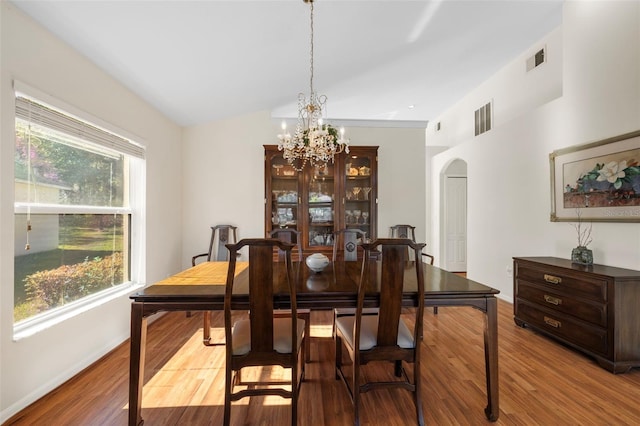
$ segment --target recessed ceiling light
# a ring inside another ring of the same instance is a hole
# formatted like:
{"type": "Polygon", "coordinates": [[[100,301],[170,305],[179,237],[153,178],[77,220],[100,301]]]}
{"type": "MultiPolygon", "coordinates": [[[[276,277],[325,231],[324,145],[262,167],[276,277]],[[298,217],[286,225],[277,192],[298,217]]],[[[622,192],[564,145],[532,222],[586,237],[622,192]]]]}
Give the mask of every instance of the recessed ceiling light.
{"type": "Polygon", "coordinates": [[[408,109],[412,109],[416,106],[412,104],[408,106],[408,109]]]}

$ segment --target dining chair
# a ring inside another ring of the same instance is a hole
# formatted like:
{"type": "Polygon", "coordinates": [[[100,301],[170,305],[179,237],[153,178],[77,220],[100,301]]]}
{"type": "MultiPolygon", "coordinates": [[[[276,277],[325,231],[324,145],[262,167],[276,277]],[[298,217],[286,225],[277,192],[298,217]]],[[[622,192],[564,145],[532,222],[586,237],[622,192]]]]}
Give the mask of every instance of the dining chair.
{"type": "Polygon", "coordinates": [[[336,261],[340,257],[340,253],[342,254],[341,258],[345,261],[358,261],[358,246],[366,240],[366,233],[360,229],[352,228],[346,228],[333,232],[333,248],[332,261],[336,261]]]}
{"type": "MultiPolygon", "coordinates": [[[[278,229],[275,229],[270,232],[269,236],[288,243],[295,244],[294,248],[296,249],[297,259],[295,259],[292,253],[292,261],[299,261],[298,265],[303,262],[303,257],[301,233],[295,229],[285,228],[278,229]]],[[[310,362],[310,319],[311,309],[298,309],[297,314],[299,318],[305,321],[305,336],[308,336],[305,340],[305,362],[310,362]]],[[[285,317],[291,315],[291,310],[278,310],[273,314],[278,317],[285,317]]],[[[283,262],[287,252],[277,247],[277,257],[279,262],[283,262]]]]}
{"type": "Polygon", "coordinates": [[[394,225],[390,227],[390,238],[406,238],[410,239],[415,242],[415,226],[404,224],[397,224],[399,225],[394,225]]]}
{"type": "MultiPolygon", "coordinates": [[[[415,242],[416,242],[415,235],[415,226],[404,224],[398,224],[390,227],[390,238],[408,238],[415,242]]],[[[423,258],[427,258],[431,266],[434,262],[434,256],[426,253],[422,253],[423,258]]],[[[434,315],[438,315],[438,306],[433,307],[433,311],[434,315]]]]}
{"type": "Polygon", "coordinates": [[[237,227],[232,225],[218,225],[210,227],[212,230],[208,252],[199,254],[192,257],[192,266],[196,265],[196,260],[205,256],[207,261],[215,260],[216,261],[227,261],[229,258],[228,249],[224,246],[229,243],[237,243],[237,227]],[[213,247],[215,242],[217,242],[217,248],[214,255],[213,247]]]}
{"type": "Polygon", "coordinates": [[[361,394],[377,388],[388,388],[397,387],[412,392],[414,401],[416,418],[419,425],[424,425],[421,401],[420,342],[423,326],[424,302],[424,278],[420,251],[425,244],[414,243],[409,239],[377,239],[362,246],[365,252],[358,291],[356,315],[335,317],[335,365],[336,379],[343,379],[354,405],[355,426],[360,424],[360,408],[361,394]],[[405,275],[415,273],[418,307],[412,311],[414,317],[410,319],[408,327],[401,316],[405,275]],[[371,362],[391,362],[394,366],[395,378],[375,380],[361,373],[362,367],[371,362]],[[376,315],[363,315],[365,294],[376,287],[380,290],[379,311],[376,315]],[[351,383],[343,371],[343,347],[352,365],[351,383]],[[380,270],[371,254],[372,250],[381,250],[380,270]],[[402,362],[413,364],[413,379],[409,378],[402,362]],[[412,248],[414,256],[408,268],[405,256],[407,248],[412,248]]]}
{"type": "MultiPolygon", "coordinates": [[[[415,231],[416,227],[411,225],[403,224],[399,224],[401,225],[396,225],[390,226],[390,231],[389,238],[407,238],[416,243],[415,231]]],[[[408,248],[407,251],[408,259],[410,256],[408,248]]]]}
{"type": "MultiPolygon", "coordinates": [[[[237,243],[237,227],[232,225],[217,225],[210,228],[212,229],[208,252],[199,254],[192,257],[192,266],[196,266],[198,259],[206,257],[206,261],[228,261],[229,257],[229,252],[225,245],[229,243],[237,243]],[[217,244],[215,252],[213,246],[217,244]]],[[[220,345],[224,343],[211,343],[210,331],[211,323],[211,311],[203,311],[203,345],[208,346],[220,345]]]]}
{"type": "MultiPolygon", "coordinates": [[[[297,254],[297,259],[292,251],[292,261],[302,261],[303,257],[301,232],[294,229],[288,228],[279,228],[271,231],[268,235],[272,238],[275,238],[285,242],[295,244],[295,254],[297,254]]],[[[283,261],[285,253],[282,249],[277,249],[278,255],[278,260],[283,261]]]]}
{"type": "Polygon", "coordinates": [[[244,239],[236,244],[227,244],[230,254],[224,302],[224,314],[226,345],[224,425],[230,425],[231,402],[252,396],[276,395],[291,399],[291,424],[297,425],[297,405],[300,386],[304,378],[304,363],[301,356],[303,342],[306,338],[304,321],[297,319],[296,287],[292,277],[291,251],[294,245],[275,239],[244,239]],[[247,245],[249,254],[248,275],[248,294],[250,310],[245,316],[234,321],[232,300],[236,270],[236,255],[238,251],[247,245]],[[243,367],[278,366],[291,370],[290,380],[279,382],[243,381],[241,375],[243,367]],[[285,287],[277,290],[288,292],[292,316],[282,317],[274,317],[274,274],[282,274],[284,266],[285,287]],[[275,246],[285,252],[285,259],[283,263],[273,262],[273,250],[275,246]],[[235,385],[247,387],[234,392],[235,385]],[[283,387],[272,387],[276,385],[283,385],[283,387]]]}

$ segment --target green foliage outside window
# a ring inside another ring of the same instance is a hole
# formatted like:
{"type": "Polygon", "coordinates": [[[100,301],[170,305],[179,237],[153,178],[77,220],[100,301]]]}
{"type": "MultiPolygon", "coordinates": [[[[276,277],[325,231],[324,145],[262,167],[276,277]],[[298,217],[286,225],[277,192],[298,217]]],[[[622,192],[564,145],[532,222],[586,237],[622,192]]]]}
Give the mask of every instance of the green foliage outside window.
{"type": "Polygon", "coordinates": [[[122,253],[116,253],[104,258],[86,259],[81,263],[69,265],[63,265],[56,269],[40,271],[25,277],[25,287],[28,295],[29,305],[36,311],[41,312],[64,305],[113,286],[122,282],[123,270],[122,253]]]}

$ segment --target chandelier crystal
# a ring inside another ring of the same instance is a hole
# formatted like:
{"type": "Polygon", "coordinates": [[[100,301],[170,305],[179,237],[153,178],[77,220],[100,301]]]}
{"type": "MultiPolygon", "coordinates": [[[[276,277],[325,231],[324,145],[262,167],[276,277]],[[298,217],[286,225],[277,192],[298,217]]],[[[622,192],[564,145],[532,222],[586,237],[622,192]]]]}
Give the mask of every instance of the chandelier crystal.
{"type": "Polygon", "coordinates": [[[310,32],[311,36],[310,51],[310,92],[308,100],[303,92],[298,95],[298,118],[294,136],[286,132],[286,122],[282,124],[283,133],[278,135],[279,142],[278,149],[283,151],[283,157],[298,171],[302,171],[307,162],[314,166],[326,165],[329,161],[334,162],[334,155],[344,152],[349,153],[349,140],[344,138],[344,127],[339,131],[333,126],[323,123],[323,117],[326,113],[326,105],[327,97],[316,93],[313,88],[314,66],[313,58],[314,50],[313,38],[314,34],[313,19],[313,0],[303,0],[310,5],[310,32]]]}

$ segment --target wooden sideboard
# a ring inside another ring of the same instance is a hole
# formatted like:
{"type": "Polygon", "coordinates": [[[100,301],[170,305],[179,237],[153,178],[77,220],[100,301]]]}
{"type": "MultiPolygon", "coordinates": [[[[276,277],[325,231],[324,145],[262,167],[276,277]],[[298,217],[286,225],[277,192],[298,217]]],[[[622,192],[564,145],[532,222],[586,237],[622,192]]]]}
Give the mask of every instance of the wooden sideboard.
{"type": "Polygon", "coordinates": [[[600,366],[614,373],[623,373],[634,367],[640,367],[640,271],[597,265],[586,266],[573,263],[569,260],[551,257],[514,257],[514,319],[516,324],[522,327],[526,326],[558,340],[594,358],[600,366]]]}

